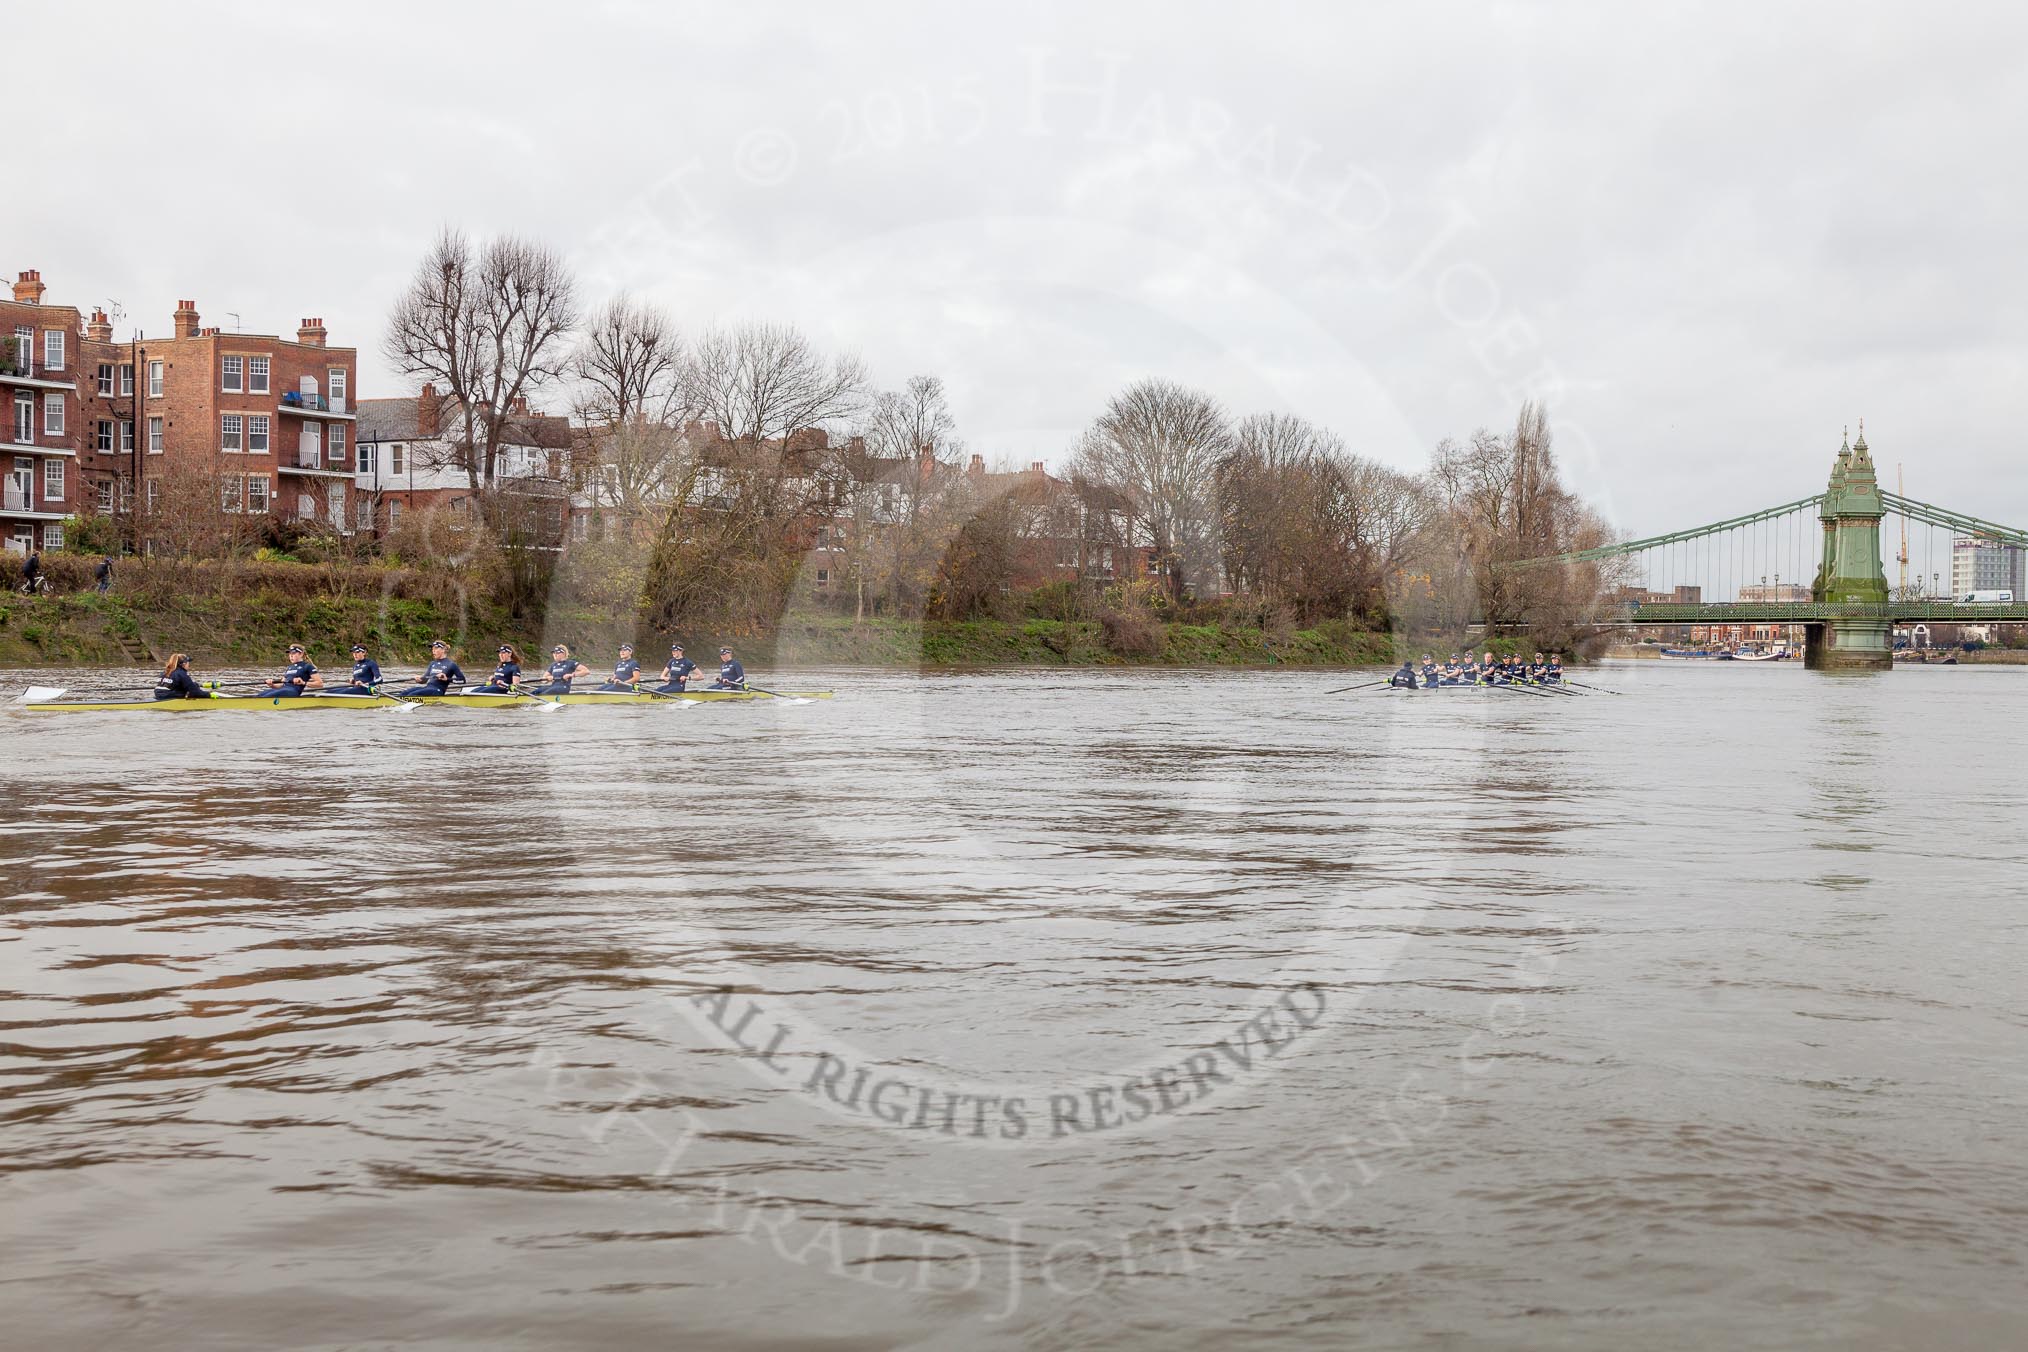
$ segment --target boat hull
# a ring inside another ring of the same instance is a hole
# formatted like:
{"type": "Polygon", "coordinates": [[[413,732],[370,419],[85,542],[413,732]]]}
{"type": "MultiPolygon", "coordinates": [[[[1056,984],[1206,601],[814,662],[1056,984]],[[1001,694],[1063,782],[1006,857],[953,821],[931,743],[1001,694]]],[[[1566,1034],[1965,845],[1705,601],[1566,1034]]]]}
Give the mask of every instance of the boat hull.
{"type": "MultiPolygon", "coordinates": [[[[311,710],[386,708],[408,703],[464,708],[531,708],[550,702],[565,704],[627,704],[636,705],[766,700],[779,697],[752,691],[701,690],[672,696],[619,692],[583,692],[542,699],[520,696],[459,694],[398,699],[387,695],[223,696],[208,699],[65,701],[32,701],[18,707],[45,712],[109,712],[113,711],[194,712],[305,712],[311,710]]],[[[780,698],[831,699],[832,691],[814,692],[781,692],[780,698]]]]}

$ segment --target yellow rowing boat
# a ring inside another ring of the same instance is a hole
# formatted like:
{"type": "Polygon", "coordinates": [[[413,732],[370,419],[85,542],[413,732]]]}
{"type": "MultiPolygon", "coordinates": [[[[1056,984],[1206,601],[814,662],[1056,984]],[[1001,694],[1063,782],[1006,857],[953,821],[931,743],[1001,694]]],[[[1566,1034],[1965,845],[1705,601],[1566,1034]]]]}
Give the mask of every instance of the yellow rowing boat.
{"type": "Polygon", "coordinates": [[[832,692],[769,692],[704,689],[675,695],[593,691],[544,697],[461,693],[400,699],[387,695],[310,694],[297,697],[266,694],[219,695],[204,699],[130,700],[59,700],[60,690],[34,699],[35,690],[15,702],[22,708],[50,712],[156,711],[161,712],[297,712],[349,708],[385,708],[411,704],[465,708],[528,708],[554,704],[653,704],[757,701],[773,699],[816,700],[833,698],[832,692]]]}

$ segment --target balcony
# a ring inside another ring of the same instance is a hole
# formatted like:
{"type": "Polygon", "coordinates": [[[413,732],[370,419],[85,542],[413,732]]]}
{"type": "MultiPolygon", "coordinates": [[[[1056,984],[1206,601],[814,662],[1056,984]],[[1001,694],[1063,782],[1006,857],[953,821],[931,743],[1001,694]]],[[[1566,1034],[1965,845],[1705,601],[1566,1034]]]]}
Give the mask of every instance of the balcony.
{"type": "Polygon", "coordinates": [[[72,446],[54,446],[37,444],[30,440],[16,440],[11,438],[18,435],[18,429],[11,431],[0,427],[0,453],[54,457],[75,458],[78,452],[72,446]]]}
{"type": "Polygon", "coordinates": [[[277,469],[282,473],[324,478],[349,479],[353,477],[353,470],[343,465],[326,465],[315,451],[301,450],[292,462],[286,457],[279,459],[277,469]]]}
{"type": "Polygon", "coordinates": [[[31,520],[61,521],[69,514],[58,504],[45,503],[40,509],[35,504],[33,492],[24,492],[15,482],[9,481],[0,491],[0,515],[31,520]]]}
{"type": "Polygon", "coordinates": [[[323,395],[292,391],[284,391],[280,396],[278,412],[297,416],[349,422],[356,422],[356,416],[345,411],[343,399],[337,401],[335,408],[332,400],[323,395]]]}
{"type": "Polygon", "coordinates": [[[75,380],[67,378],[65,372],[42,370],[38,375],[38,369],[33,362],[0,363],[0,386],[56,391],[75,391],[77,387],[75,380]]]}

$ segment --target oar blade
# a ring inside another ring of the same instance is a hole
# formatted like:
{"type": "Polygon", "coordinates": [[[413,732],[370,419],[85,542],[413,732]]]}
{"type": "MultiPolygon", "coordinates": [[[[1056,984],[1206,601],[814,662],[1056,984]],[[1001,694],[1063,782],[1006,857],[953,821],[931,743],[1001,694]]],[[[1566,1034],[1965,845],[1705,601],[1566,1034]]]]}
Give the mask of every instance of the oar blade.
{"type": "Polygon", "coordinates": [[[23,704],[41,703],[56,700],[64,694],[67,688],[61,687],[30,686],[13,702],[23,704]]]}

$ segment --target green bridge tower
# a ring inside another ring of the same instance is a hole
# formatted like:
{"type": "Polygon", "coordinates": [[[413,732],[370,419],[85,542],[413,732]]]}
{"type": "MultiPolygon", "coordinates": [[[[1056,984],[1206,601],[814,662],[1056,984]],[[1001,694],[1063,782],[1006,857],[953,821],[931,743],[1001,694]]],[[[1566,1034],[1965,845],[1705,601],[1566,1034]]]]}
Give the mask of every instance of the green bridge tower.
{"type": "Polygon", "coordinates": [[[1891,621],[1887,608],[1890,598],[1880,550],[1880,529],[1885,510],[1861,421],[1858,442],[1841,446],[1819,511],[1824,530],[1822,560],[1811,590],[1816,603],[1852,607],[1854,614],[1839,615],[1808,626],[1804,664],[1813,669],[1884,669],[1892,666],[1891,621]]]}

